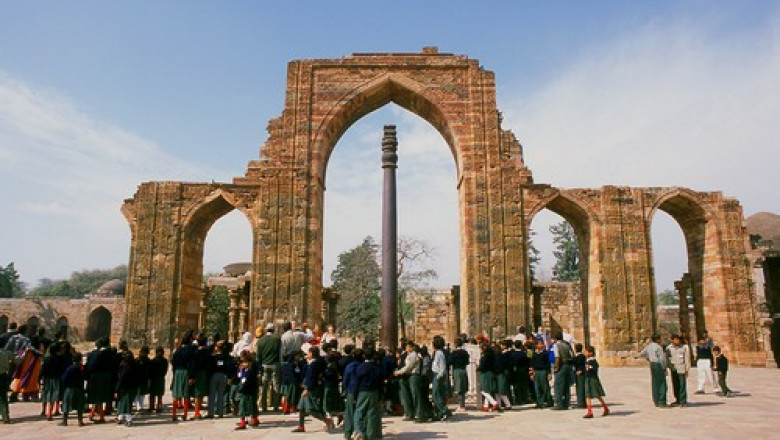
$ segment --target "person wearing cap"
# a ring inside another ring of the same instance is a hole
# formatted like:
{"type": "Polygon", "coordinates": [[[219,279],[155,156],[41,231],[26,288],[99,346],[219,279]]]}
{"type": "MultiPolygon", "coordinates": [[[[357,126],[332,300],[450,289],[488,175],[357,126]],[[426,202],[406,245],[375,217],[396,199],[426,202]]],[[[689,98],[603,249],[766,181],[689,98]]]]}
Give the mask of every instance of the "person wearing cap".
{"type": "Polygon", "coordinates": [[[658,333],[654,333],[651,337],[651,342],[644,347],[639,356],[646,358],[649,362],[651,374],[651,391],[653,402],[656,407],[663,408],[667,406],[666,401],[667,392],[666,371],[668,363],[666,354],[662,346],[660,345],[661,337],[658,333]]]}
{"type": "Polygon", "coordinates": [[[256,363],[261,366],[262,376],[261,405],[263,412],[266,412],[268,407],[269,392],[274,411],[278,410],[279,404],[279,390],[282,344],[281,337],[275,331],[275,327],[273,323],[268,323],[265,327],[265,334],[258,339],[255,349],[256,355],[256,363]]]}

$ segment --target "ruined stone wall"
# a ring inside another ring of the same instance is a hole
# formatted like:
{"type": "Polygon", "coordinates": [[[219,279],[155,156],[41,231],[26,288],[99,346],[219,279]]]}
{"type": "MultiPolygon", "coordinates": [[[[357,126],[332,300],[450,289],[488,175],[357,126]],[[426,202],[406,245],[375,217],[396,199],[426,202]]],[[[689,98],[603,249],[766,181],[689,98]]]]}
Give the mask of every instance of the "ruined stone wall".
{"type": "Polygon", "coordinates": [[[457,335],[457,319],[451,291],[430,291],[420,292],[410,299],[414,309],[413,324],[408,336],[420,345],[426,345],[431,346],[431,342],[434,336],[443,336],[447,342],[453,343],[457,335]]]}
{"type": "Polygon", "coordinates": [[[582,294],[580,284],[576,282],[547,282],[534,284],[534,286],[540,288],[542,325],[553,333],[566,331],[572,334],[576,341],[584,342],[584,328],[582,294]]]}
{"type": "Polygon", "coordinates": [[[69,339],[74,342],[80,342],[84,340],[90,314],[99,307],[103,307],[111,313],[111,342],[116,344],[121,337],[124,324],[125,299],[120,297],[97,297],[81,299],[73,299],[56,297],[31,299],[13,298],[0,299],[0,317],[6,317],[9,323],[14,322],[20,325],[27,323],[30,318],[35,317],[39,318],[40,326],[47,329],[47,333],[51,338],[58,329],[58,322],[62,317],[67,319],[69,339]]]}
{"type": "MultiPolygon", "coordinates": [[[[657,209],[667,212],[680,224],[685,237],[697,330],[707,327],[714,338],[729,346],[735,362],[754,365],[766,355],[749,263],[745,257],[746,238],[740,204],[716,192],[697,192],[681,188],[635,188],[608,185],[597,189],[560,189],[534,183],[514,134],[501,128],[501,115],[496,106],[495,75],[464,55],[439,54],[433,47],[418,54],[355,54],[341,59],[292,61],[288,66],[286,99],[280,116],[268,122],[269,137],[260,151],[260,158],[249,163],[245,174],[229,183],[147,182],[122,207],[131,227],[132,238],[127,289],[127,324],[124,333],[133,343],[172,344],[175,333],[197,324],[204,240],[210,226],[229,211],[239,208],[247,217],[254,234],[248,326],[253,327],[262,319],[294,319],[321,322],[323,227],[323,203],[328,159],[341,135],[357,120],[391,101],[418,115],[438,130],[451,149],[457,173],[461,244],[461,272],[458,325],[464,333],[505,334],[518,325],[530,323],[532,290],[527,253],[527,234],[534,215],[546,207],[571,222],[579,241],[582,265],[581,296],[583,340],[598,347],[604,363],[628,363],[657,327],[650,224],[657,209]]],[[[377,133],[377,158],[381,140],[377,133]]]]}

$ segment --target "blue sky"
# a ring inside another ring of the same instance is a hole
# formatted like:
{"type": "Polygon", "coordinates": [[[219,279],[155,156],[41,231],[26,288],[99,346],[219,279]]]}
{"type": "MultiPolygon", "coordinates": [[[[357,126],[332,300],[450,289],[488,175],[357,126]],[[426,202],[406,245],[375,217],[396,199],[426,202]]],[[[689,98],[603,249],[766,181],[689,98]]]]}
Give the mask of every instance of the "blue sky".
{"type": "MultiPolygon", "coordinates": [[[[358,2],[52,1],[0,2],[0,207],[0,265],[14,260],[25,281],[66,277],[74,270],[120,265],[128,260],[129,232],[118,206],[145,180],[227,181],[243,173],[247,162],[258,156],[267,121],[282,112],[287,62],[297,58],[337,58],[353,52],[417,52],[424,46],[438,46],[441,51],[468,55],[496,73],[499,107],[505,115],[504,124],[518,135],[536,180],[562,187],[596,187],[607,184],[642,186],[685,186],[700,190],[719,190],[742,201],[746,213],[780,210],[773,189],[779,187],[780,139],[780,12],[775,2],[662,1],[542,2],[358,2]]],[[[341,140],[329,166],[326,199],[325,284],[338,252],[358,244],[364,235],[379,236],[379,168],[372,172],[383,123],[398,122],[401,141],[401,233],[428,239],[439,252],[436,259],[442,287],[457,283],[457,212],[451,160],[438,133],[417,117],[390,105],[357,122],[341,140]]],[[[208,238],[205,260],[207,271],[250,254],[248,224],[235,214],[217,223],[208,238]]],[[[661,215],[653,232],[661,288],[684,270],[681,232],[661,215]]],[[[541,235],[552,217],[534,222],[541,235]]]]}

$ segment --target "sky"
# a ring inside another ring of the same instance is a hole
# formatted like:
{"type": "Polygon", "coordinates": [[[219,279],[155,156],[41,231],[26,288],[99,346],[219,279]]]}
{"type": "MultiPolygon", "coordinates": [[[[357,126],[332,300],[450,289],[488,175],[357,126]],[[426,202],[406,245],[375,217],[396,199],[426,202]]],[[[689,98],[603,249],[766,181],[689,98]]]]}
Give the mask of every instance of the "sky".
{"type": "MultiPolygon", "coordinates": [[[[418,52],[425,46],[438,46],[441,52],[465,54],[496,74],[497,100],[507,128],[520,140],[535,181],[565,188],[598,187],[603,185],[682,186],[703,191],[719,191],[740,201],[746,215],[762,211],[780,212],[775,188],[780,187],[780,5],[771,1],[556,1],[447,2],[441,1],[350,2],[160,1],[75,1],[0,2],[0,266],[13,261],[23,280],[33,287],[41,278],[65,279],[74,271],[124,265],[129,258],[130,230],[119,209],[141,182],[153,180],[226,181],[243,174],[267,137],[266,123],[282,111],[287,62],[301,58],[338,58],[354,52],[418,52]]],[[[341,139],[329,163],[325,204],[325,286],[339,253],[358,245],[367,234],[379,240],[381,230],[379,149],[382,124],[397,123],[399,133],[399,234],[425,240],[435,249],[436,287],[458,284],[459,244],[454,162],[441,136],[422,119],[391,104],[356,122],[341,139]]],[[[205,271],[216,272],[227,263],[250,259],[251,235],[247,221],[234,211],[216,223],[206,239],[205,271]]],[[[661,212],[654,220],[652,232],[658,288],[668,288],[686,269],[682,232],[670,218],[661,212]]],[[[561,219],[544,211],[533,222],[547,277],[552,259],[548,225],[561,219]]]]}

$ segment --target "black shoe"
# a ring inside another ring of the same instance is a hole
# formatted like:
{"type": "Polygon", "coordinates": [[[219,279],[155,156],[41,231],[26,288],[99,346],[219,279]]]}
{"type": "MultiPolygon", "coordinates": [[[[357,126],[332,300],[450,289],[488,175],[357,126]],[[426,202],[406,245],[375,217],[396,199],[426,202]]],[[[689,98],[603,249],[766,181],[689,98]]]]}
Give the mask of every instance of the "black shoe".
{"type": "Polygon", "coordinates": [[[550,409],[553,410],[558,411],[563,410],[567,409],[566,408],[559,406],[554,406],[550,409]]]}

